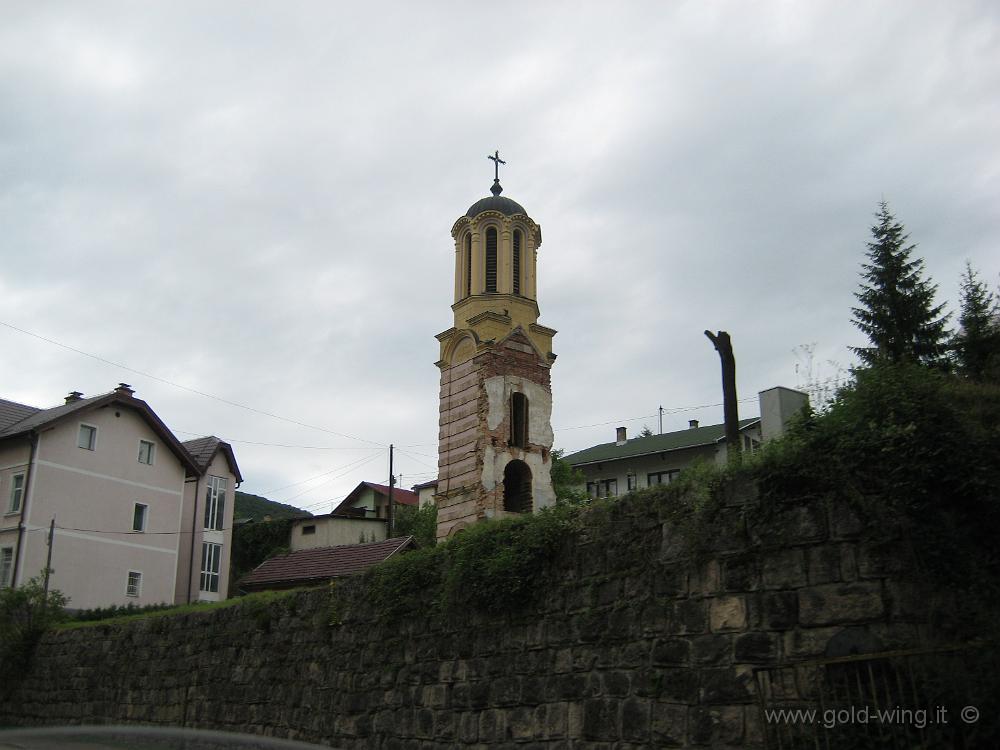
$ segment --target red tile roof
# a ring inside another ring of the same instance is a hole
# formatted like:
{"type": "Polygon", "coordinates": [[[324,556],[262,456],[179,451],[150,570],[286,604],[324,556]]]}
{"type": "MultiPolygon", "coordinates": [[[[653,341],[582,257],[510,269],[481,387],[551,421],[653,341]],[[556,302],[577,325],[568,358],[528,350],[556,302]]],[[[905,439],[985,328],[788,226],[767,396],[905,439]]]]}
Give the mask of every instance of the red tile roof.
{"type": "Polygon", "coordinates": [[[336,546],[302,550],[268,559],[242,580],[238,586],[248,591],[265,589],[286,588],[317,583],[358,573],[400,551],[413,546],[413,538],[409,536],[372,543],[336,546]]]}
{"type": "MultiPolygon", "coordinates": [[[[340,513],[350,509],[363,489],[368,488],[373,490],[377,493],[387,497],[389,492],[389,486],[363,481],[333,510],[334,514],[340,513]]],[[[393,500],[394,504],[410,505],[415,506],[419,504],[419,496],[414,492],[395,487],[393,489],[393,500]]]]}

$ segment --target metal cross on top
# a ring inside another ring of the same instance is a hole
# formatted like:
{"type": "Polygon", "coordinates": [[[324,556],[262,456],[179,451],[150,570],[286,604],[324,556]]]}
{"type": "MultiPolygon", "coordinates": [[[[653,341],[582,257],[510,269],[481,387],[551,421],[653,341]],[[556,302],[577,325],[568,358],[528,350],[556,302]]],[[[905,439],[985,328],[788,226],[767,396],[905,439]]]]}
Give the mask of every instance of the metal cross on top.
{"type": "Polygon", "coordinates": [[[499,164],[506,164],[505,160],[500,159],[498,150],[496,150],[494,155],[488,155],[488,159],[494,161],[495,165],[495,181],[499,181],[499,164]]]}

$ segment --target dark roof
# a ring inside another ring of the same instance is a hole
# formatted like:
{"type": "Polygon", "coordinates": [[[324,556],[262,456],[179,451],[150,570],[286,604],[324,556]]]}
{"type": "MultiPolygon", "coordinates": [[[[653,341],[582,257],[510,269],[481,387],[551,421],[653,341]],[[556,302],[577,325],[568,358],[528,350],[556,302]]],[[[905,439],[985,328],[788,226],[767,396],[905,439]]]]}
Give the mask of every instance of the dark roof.
{"type": "Polygon", "coordinates": [[[237,482],[243,481],[239,468],[236,462],[234,453],[230,444],[214,436],[207,436],[184,441],[182,444],[192,457],[202,473],[206,471],[218,451],[222,450],[226,456],[237,482]]]}
{"type": "Polygon", "coordinates": [[[439,484],[437,479],[433,479],[428,481],[421,483],[413,485],[411,488],[412,491],[417,492],[422,489],[433,487],[435,487],[439,484]]]}
{"type": "Polygon", "coordinates": [[[315,583],[356,574],[414,544],[412,536],[384,540],[380,542],[301,550],[270,558],[255,569],[239,583],[246,590],[287,587],[315,583]]]}
{"type": "Polygon", "coordinates": [[[16,423],[40,411],[40,409],[11,401],[0,399],[0,433],[16,423]]]}
{"type": "MultiPolygon", "coordinates": [[[[725,424],[718,424],[645,437],[632,438],[620,446],[614,442],[598,445],[563,457],[563,460],[574,466],[614,460],[715,444],[725,437],[725,424]]],[[[759,417],[740,420],[739,425],[741,430],[758,422],[759,417]]]]}
{"type": "Polygon", "coordinates": [[[466,213],[467,217],[472,218],[482,212],[492,210],[497,211],[507,216],[518,214],[528,215],[523,207],[512,199],[501,196],[491,196],[479,200],[472,205],[466,213]]]}
{"type": "MultiPolygon", "coordinates": [[[[377,493],[388,497],[389,490],[389,486],[363,481],[332,511],[333,515],[347,511],[358,498],[361,492],[366,488],[371,488],[377,493]]],[[[393,490],[393,499],[394,503],[405,505],[419,505],[419,497],[415,492],[394,487],[393,490]]]]}
{"type": "MultiPolygon", "coordinates": [[[[90,398],[84,398],[47,409],[37,409],[20,420],[0,429],[0,440],[29,434],[50,426],[77,413],[106,406],[115,403],[135,410],[142,416],[186,468],[196,475],[201,472],[189,453],[146,402],[133,396],[131,390],[126,388],[90,398]]],[[[23,413],[33,408],[7,401],[3,403],[15,406],[15,412],[18,406],[23,413]]]]}

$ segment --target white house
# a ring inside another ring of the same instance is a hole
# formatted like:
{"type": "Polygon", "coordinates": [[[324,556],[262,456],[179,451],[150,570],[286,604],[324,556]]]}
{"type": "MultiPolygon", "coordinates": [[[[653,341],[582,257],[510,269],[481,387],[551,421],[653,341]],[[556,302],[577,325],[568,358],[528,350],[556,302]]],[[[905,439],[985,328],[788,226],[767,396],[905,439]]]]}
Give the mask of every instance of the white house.
{"type": "MultiPolygon", "coordinates": [[[[565,461],[584,473],[587,492],[593,497],[615,496],[636,489],[669,483],[685,468],[698,461],[726,462],[725,428],[723,424],[704,426],[692,419],[688,429],[657,435],[628,439],[625,427],[618,427],[615,441],[595,446],[563,457],[565,461]]],[[[739,421],[742,451],[752,453],[765,441],[782,434],[789,419],[808,405],[808,395],[782,386],[759,392],[760,416],[739,421]]]]}
{"type": "Polygon", "coordinates": [[[120,384],[113,392],[89,398],[75,391],[58,407],[43,409],[0,399],[0,582],[0,586],[20,585],[46,568],[50,524],[54,523],[50,586],[68,595],[72,609],[129,604],[178,603],[227,597],[234,491],[242,479],[231,446],[213,436],[182,444],[151,409],[127,384],[120,384]]]}

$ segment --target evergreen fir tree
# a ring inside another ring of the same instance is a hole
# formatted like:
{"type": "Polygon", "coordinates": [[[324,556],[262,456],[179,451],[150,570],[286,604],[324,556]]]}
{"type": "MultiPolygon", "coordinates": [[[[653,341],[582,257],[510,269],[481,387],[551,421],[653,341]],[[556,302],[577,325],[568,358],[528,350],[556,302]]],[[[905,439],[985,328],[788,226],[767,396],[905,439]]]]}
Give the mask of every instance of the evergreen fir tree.
{"type": "Polygon", "coordinates": [[[968,378],[976,380],[996,379],[1000,374],[1000,305],[968,261],[961,282],[961,306],[959,318],[960,328],[952,340],[952,346],[960,372],[968,378]]]}
{"type": "Polygon", "coordinates": [[[943,305],[934,305],[936,286],[923,278],[923,259],[910,257],[916,245],[906,245],[907,237],[904,228],[889,211],[887,203],[883,201],[876,215],[877,223],[872,227],[873,241],[868,243],[868,263],[863,264],[861,289],[855,295],[861,306],[852,308],[854,325],[867,335],[872,347],[852,347],[865,364],[912,362],[927,364],[943,364],[948,336],[946,325],[950,315],[942,315],[943,305]]]}

